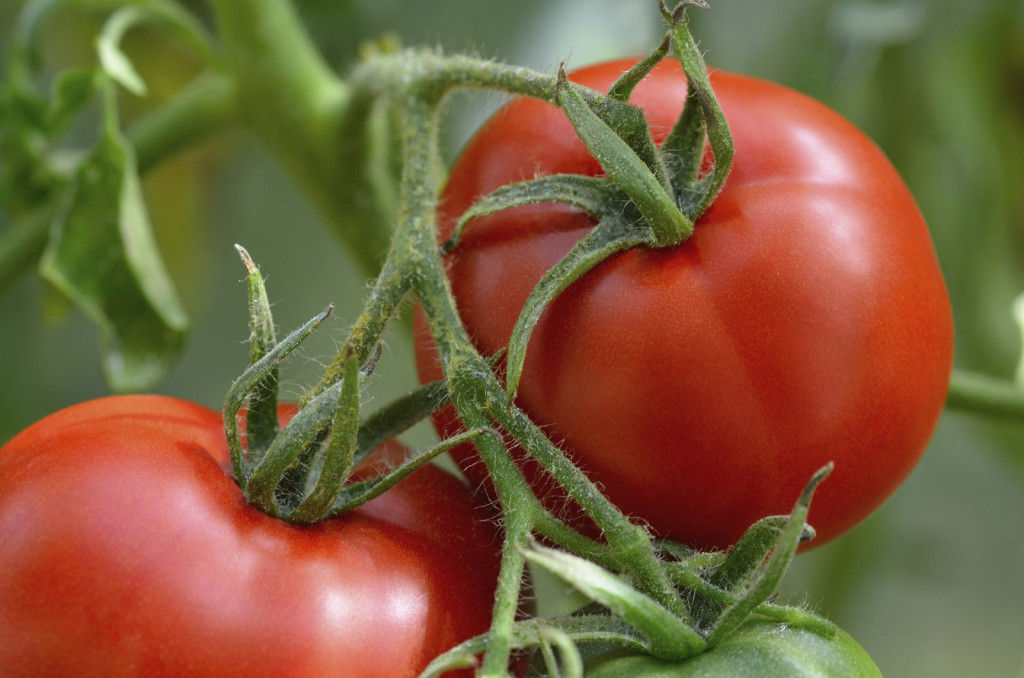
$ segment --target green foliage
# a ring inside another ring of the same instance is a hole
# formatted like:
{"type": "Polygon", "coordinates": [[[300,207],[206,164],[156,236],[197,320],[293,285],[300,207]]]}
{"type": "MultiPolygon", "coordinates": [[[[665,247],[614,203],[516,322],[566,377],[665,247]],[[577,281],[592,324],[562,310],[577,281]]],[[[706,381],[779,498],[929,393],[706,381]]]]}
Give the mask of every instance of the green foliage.
{"type": "Polygon", "coordinates": [[[49,97],[40,93],[37,82],[44,77],[37,53],[38,37],[47,18],[69,2],[42,0],[26,5],[8,56],[0,104],[0,147],[5,161],[0,174],[0,206],[7,211],[12,225],[4,235],[4,255],[0,259],[0,282],[8,281],[38,258],[41,277],[87,315],[101,332],[103,376],[115,391],[137,391],[147,389],[160,379],[182,350],[189,322],[158,251],[146,211],[133,146],[119,129],[115,81],[141,96],[146,86],[118,44],[126,31],[139,22],[153,19],[170,25],[186,37],[195,29],[175,6],[153,0],[117,11],[98,38],[99,67],[71,68],[55,75],[49,97]],[[102,124],[98,138],[88,151],[66,148],[63,138],[74,120],[100,93],[102,124]]]}

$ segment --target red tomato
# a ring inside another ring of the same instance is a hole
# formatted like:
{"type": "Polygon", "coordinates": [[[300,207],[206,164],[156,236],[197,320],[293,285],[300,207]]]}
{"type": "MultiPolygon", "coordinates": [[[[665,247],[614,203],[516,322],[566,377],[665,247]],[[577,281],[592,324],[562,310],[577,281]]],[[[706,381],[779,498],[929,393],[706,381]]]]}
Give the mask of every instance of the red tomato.
{"type": "MultiPolygon", "coordinates": [[[[219,414],[199,405],[154,395],[96,399],[58,412],[29,427],[0,450],[0,665],[5,676],[334,676],[387,678],[416,675],[434,656],[488,628],[499,562],[498,540],[490,526],[477,520],[467,490],[453,477],[429,465],[382,496],[340,518],[301,528],[274,519],[247,505],[227,470],[230,466],[219,414]]],[[[385,457],[402,451],[396,442],[377,451],[385,457]]]]}
{"type": "MultiPolygon", "coordinates": [[[[711,78],[735,140],[735,163],[723,191],[683,245],[663,250],[635,249],[612,257],[571,286],[548,308],[532,336],[517,402],[624,511],[648,522],[656,534],[703,548],[729,546],[754,519],[787,511],[812,473],[832,459],[837,469],[816,495],[810,517],[822,543],[845,531],[877,508],[908,475],[926,446],[943,406],[953,359],[950,303],[926,227],[907,187],[877,147],[840,115],[810,98],[776,84],[717,71],[711,78]]],[[[448,259],[449,276],[463,321],[483,355],[492,355],[505,345],[523,302],[542,274],[558,261],[594,222],[587,216],[564,205],[547,204],[510,210],[471,221],[458,248],[448,259]]],[[[555,172],[595,175],[601,172],[556,106],[519,98],[500,110],[475,136],[455,163],[442,197],[440,239],[450,235],[456,218],[480,197],[505,184],[555,172]]],[[[659,144],[681,112],[687,85],[678,63],[665,61],[637,89],[631,101],[644,109],[659,144]]],[[[604,91],[633,61],[614,61],[579,70],[571,79],[604,91]]],[[[432,344],[421,338],[417,349],[421,380],[433,380],[440,374],[432,344]]],[[[465,447],[454,456],[472,480],[484,477],[471,448],[465,447]]],[[[553,510],[563,508],[564,497],[542,486],[539,493],[553,510]]],[[[450,408],[435,420],[444,435],[456,430],[450,408]]],[[[545,485],[535,465],[527,464],[524,471],[533,482],[545,485]]]]}

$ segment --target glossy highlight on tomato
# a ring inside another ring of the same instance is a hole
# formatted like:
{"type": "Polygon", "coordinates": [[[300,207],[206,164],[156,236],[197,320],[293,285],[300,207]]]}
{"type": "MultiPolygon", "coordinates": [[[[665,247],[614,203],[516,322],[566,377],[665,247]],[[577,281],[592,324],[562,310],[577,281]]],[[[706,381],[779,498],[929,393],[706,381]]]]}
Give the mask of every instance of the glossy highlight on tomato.
{"type": "MultiPolygon", "coordinates": [[[[341,517],[307,527],[289,525],[248,506],[232,478],[220,415],[200,405],[159,396],[120,396],[89,401],[58,412],[29,427],[0,449],[0,664],[4,676],[286,676],[413,677],[436,655],[489,628],[501,543],[491,525],[481,522],[462,483],[434,466],[425,467],[382,496],[341,517]]],[[[395,462],[404,449],[389,441],[370,457],[369,466],[395,462]]]]}
{"type": "MultiPolygon", "coordinates": [[[[656,534],[702,548],[725,548],[759,517],[787,512],[812,472],[833,460],[836,472],[819,490],[809,516],[823,544],[873,512],[906,478],[925,449],[943,407],[952,363],[952,320],[948,297],[926,226],[906,186],[880,150],[849,122],[822,104],[783,86],[718,70],[710,77],[735,139],[735,161],[724,190],[697,223],[694,235],[681,245],[661,250],[635,249],[611,257],[567,289],[547,308],[531,338],[517,402],[623,510],[649,524],[656,534]]],[[[565,205],[547,204],[513,209],[473,220],[446,264],[460,314],[479,351],[490,356],[505,346],[524,300],[541,276],[594,224],[588,216],[565,205]]],[[[538,100],[516,99],[499,111],[468,144],[453,167],[441,199],[439,239],[448,238],[459,215],[482,196],[505,184],[553,173],[601,173],[560,110],[538,100]]],[[[665,138],[682,109],[687,87],[679,63],[666,60],[638,86],[631,101],[644,109],[657,142],[665,138]]],[[[576,71],[571,80],[604,91],[634,61],[612,61],[576,71]]],[[[551,509],[572,518],[574,512],[534,463],[526,462],[523,470],[551,509]]],[[[417,354],[421,380],[437,379],[441,371],[421,318],[417,354]]],[[[485,476],[468,445],[453,454],[468,476],[479,483],[485,476]]],[[[443,435],[459,428],[451,407],[434,419],[443,435]]]]}

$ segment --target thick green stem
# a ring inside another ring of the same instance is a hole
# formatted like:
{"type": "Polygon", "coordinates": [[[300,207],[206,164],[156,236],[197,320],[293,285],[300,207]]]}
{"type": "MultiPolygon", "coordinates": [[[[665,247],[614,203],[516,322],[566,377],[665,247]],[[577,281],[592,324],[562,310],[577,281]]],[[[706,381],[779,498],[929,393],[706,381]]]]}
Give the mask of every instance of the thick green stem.
{"type": "Polygon", "coordinates": [[[288,0],[211,0],[227,54],[229,70],[237,82],[240,110],[251,130],[298,179],[367,274],[375,274],[387,249],[393,215],[378,213],[386,200],[366,200],[380,188],[370,183],[366,169],[375,162],[373,142],[380,140],[367,132],[371,124],[366,99],[353,95],[352,90],[328,68],[307,34],[288,0]]]}
{"type": "Polygon", "coordinates": [[[141,118],[128,129],[127,135],[135,150],[139,172],[146,172],[164,159],[170,157],[227,126],[235,120],[237,115],[235,88],[232,79],[220,72],[208,72],[198,77],[167,103],[141,118]]]}
{"type": "MultiPolygon", "coordinates": [[[[452,393],[452,399],[467,426],[489,425],[489,420],[477,421],[483,415],[498,422],[522,443],[602,528],[615,556],[652,596],[683,620],[689,620],[688,611],[659,564],[646,531],[632,523],[573,465],[522,412],[510,409],[506,394],[484,358],[474,349],[457,311],[436,242],[435,221],[437,187],[423,177],[430,177],[436,162],[436,110],[438,89],[419,87],[402,101],[406,122],[403,141],[405,165],[402,182],[400,224],[388,261],[401,261],[412,278],[441,358],[442,367],[452,393]]],[[[519,496],[531,498],[528,504],[532,513],[536,500],[522,484],[522,477],[506,453],[486,451],[492,444],[483,438],[478,446],[506,510],[506,518],[523,510],[519,496]]],[[[537,79],[528,76],[525,88],[530,89],[537,79]]],[[[504,634],[505,618],[495,633],[504,634]]],[[[491,651],[498,652],[501,645],[491,643],[491,651]]]]}
{"type": "MultiPolygon", "coordinates": [[[[491,422],[477,403],[475,377],[466,381],[467,367],[475,363],[476,373],[491,375],[490,366],[472,347],[458,317],[436,245],[435,226],[437,188],[430,179],[437,161],[437,104],[411,95],[404,101],[405,127],[403,142],[405,165],[402,176],[400,225],[388,261],[400,261],[411,270],[419,285],[420,299],[436,337],[455,403],[468,428],[489,427],[491,422]],[[459,388],[458,383],[466,383],[466,392],[459,388]]],[[[506,676],[511,648],[511,638],[525,561],[520,551],[533,525],[537,503],[502,444],[488,435],[477,440],[478,448],[495,484],[503,511],[506,533],[488,647],[480,674],[486,676],[506,676]]]]}
{"type": "Polygon", "coordinates": [[[1024,389],[1010,381],[958,369],[953,372],[946,405],[950,409],[983,416],[1010,420],[1024,424],[1024,389]]]}

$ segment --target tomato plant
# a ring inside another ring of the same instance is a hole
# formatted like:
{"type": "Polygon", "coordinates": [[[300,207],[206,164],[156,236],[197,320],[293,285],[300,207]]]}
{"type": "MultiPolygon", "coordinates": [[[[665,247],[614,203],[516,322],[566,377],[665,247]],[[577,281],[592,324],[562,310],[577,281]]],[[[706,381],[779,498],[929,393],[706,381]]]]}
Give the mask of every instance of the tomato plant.
{"type": "Polygon", "coordinates": [[[761,621],[749,621],[727,640],[714,648],[681,663],[662,662],[649,656],[632,654],[610,655],[592,663],[585,674],[590,678],[684,678],[702,676],[758,676],[762,678],[880,678],[882,674],[863,648],[844,631],[838,629],[831,639],[809,631],[761,621]]]}
{"type": "MultiPolygon", "coordinates": [[[[31,269],[100,330],[103,374],[115,391],[149,388],[181,353],[189,323],[150,227],[139,175],[216,133],[243,127],[293,175],[375,281],[335,353],[283,428],[276,410],[281,363],[332,313],[329,307],[279,340],[258,266],[240,246],[250,303],[250,363],[227,390],[223,432],[203,407],[159,399],[100,401],[74,408],[28,430],[0,453],[0,554],[7,569],[0,579],[1,660],[23,672],[327,672],[437,675],[478,663],[483,677],[505,676],[514,650],[538,648],[550,673],[579,674],[580,646],[597,642],[676,664],[720,651],[756,618],[834,638],[835,626],[808,610],[772,600],[796,549],[815,535],[806,523],[814,489],[836,468],[809,517],[825,541],[867,515],[907,475],[929,438],[949,383],[952,342],[948,302],[926,229],[908,192],[877,148],[838,115],[793,91],[741,76],[708,73],[685,13],[705,0],[658,1],[667,31],[647,57],[586,68],[573,78],[442,51],[373,43],[344,77],[334,72],[309,38],[290,0],[211,0],[207,16],[172,3],[109,2],[100,7],[95,59],[51,75],[39,41],[53,15],[80,10],[78,2],[30,0],[14,28],[0,93],[0,204],[11,225],[0,233],[0,286],[31,269]],[[385,330],[412,299],[431,335],[419,348],[424,385],[370,412],[364,389],[382,358],[385,330]],[[122,115],[123,94],[148,91],[125,36],[144,23],[194,57],[196,79],[138,117],[122,115]],[[442,186],[440,129],[446,96],[460,87],[521,96],[483,128],[442,186]],[[437,497],[453,481],[422,465],[469,440],[456,456],[471,478],[489,482],[504,526],[499,566],[495,538],[458,499],[437,497]],[[517,621],[526,564],[546,568],[595,603],[575,616],[517,621]],[[439,445],[407,455],[386,444],[382,473],[358,470],[372,450],[445,405],[439,445]],[[480,591],[491,610],[454,598],[480,591]],[[87,121],[100,122],[96,138],[77,140],[87,121]],[[236,414],[244,410],[247,436],[243,447],[236,414]]],[[[983,414],[1024,418],[1024,392],[1012,384],[961,373],[948,403],[983,414]]]]}
{"type": "MultiPolygon", "coordinates": [[[[498,564],[496,536],[489,524],[479,521],[463,485],[440,469],[427,465],[390,491],[343,516],[308,527],[290,525],[249,506],[234,481],[219,413],[185,401],[151,395],[97,399],[67,408],[32,425],[0,449],[0,627],[0,661],[5,675],[414,676],[438,653],[488,627],[498,564]]],[[[405,451],[390,441],[367,460],[370,466],[394,463],[405,451]]]]}
{"type": "MultiPolygon", "coordinates": [[[[880,150],[845,119],[816,101],[784,87],[744,76],[714,71],[711,80],[733,136],[735,155],[727,183],[683,245],[664,249],[636,249],[613,255],[562,293],[546,310],[531,337],[517,403],[550,434],[623,511],[648,522],[656,534],[698,547],[725,547],[759,516],[783,512],[811,471],[832,460],[836,474],[821,491],[810,517],[822,543],[848,529],[880,505],[907,476],[926,447],[944,403],[952,363],[952,323],[948,298],[925,224],[907,188],[880,150]]],[[[482,354],[495,354],[505,346],[528,293],[594,223],[586,214],[564,205],[547,203],[511,209],[474,219],[446,263],[461,319],[482,354]]],[[[457,218],[481,197],[504,185],[548,173],[595,175],[601,171],[560,109],[538,100],[516,99],[481,128],[456,161],[443,193],[440,211],[441,239],[451,235],[457,218]]],[[[687,84],[677,61],[664,61],[636,88],[630,101],[643,109],[657,143],[664,139],[683,109],[687,84]]],[[[573,81],[604,92],[634,61],[611,61],[575,72],[573,81]]],[[[551,490],[537,464],[525,463],[525,472],[552,510],[564,505],[564,494],[551,490]]],[[[417,345],[421,380],[437,379],[440,373],[427,338],[417,345]]],[[[465,445],[454,454],[464,471],[477,482],[484,478],[472,448],[465,445]]],[[[445,435],[458,427],[450,409],[434,420],[445,435]]]]}

